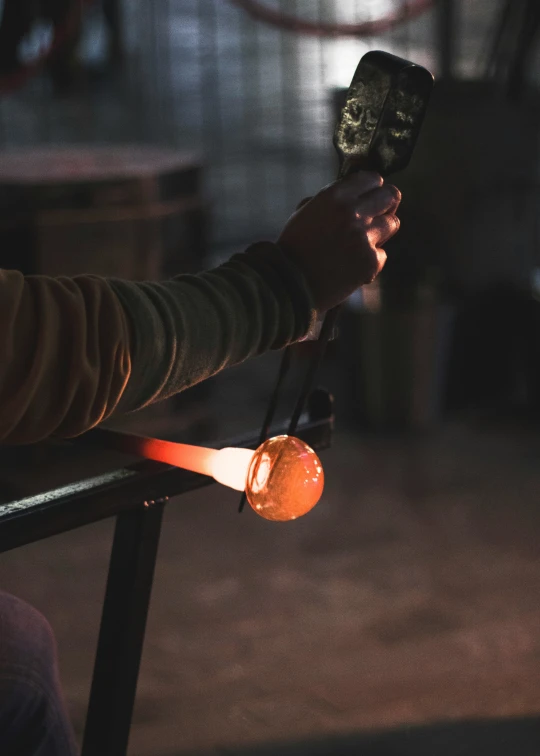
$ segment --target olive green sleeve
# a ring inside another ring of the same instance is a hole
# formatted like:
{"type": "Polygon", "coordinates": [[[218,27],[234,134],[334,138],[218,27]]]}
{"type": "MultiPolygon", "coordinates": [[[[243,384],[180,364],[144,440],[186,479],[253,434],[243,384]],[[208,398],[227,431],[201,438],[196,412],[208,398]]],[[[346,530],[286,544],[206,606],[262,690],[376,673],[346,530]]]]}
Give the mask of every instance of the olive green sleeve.
{"type": "Polygon", "coordinates": [[[301,339],[308,333],[315,316],[312,299],[302,275],[273,243],[259,243],[218,268],[198,275],[185,275],[159,283],[139,283],[108,279],[87,275],[73,278],[25,277],[17,271],[0,271],[0,441],[6,443],[32,443],[50,436],[69,437],[86,431],[117,412],[129,412],[168,397],[246,359],[301,339]]]}

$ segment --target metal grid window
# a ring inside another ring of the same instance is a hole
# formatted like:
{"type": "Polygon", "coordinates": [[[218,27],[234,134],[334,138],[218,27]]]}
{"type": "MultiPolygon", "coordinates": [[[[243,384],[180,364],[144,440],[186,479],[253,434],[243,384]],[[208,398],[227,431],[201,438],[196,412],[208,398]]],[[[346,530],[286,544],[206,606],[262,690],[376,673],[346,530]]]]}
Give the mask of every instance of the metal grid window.
{"type": "MultiPolygon", "coordinates": [[[[84,92],[65,99],[54,98],[45,76],[31,81],[24,90],[0,99],[0,143],[3,147],[41,143],[147,142],[200,150],[207,167],[207,191],[211,205],[213,249],[223,255],[257,237],[273,238],[299,200],[333,179],[336,165],[330,142],[335,116],[332,103],[333,89],[347,85],[359,58],[369,49],[382,48],[436,69],[434,14],[431,10],[376,38],[314,37],[283,30],[256,20],[228,0],[132,0],[123,7],[126,61],[122,71],[93,85],[84,92]]],[[[379,19],[408,6],[406,0],[264,0],[263,6],[311,22],[347,23],[379,19]]],[[[486,40],[501,1],[471,0],[461,4],[457,72],[471,78],[483,70],[486,40]]],[[[99,8],[89,6],[80,51],[89,62],[99,59],[104,42],[99,8]]]]}

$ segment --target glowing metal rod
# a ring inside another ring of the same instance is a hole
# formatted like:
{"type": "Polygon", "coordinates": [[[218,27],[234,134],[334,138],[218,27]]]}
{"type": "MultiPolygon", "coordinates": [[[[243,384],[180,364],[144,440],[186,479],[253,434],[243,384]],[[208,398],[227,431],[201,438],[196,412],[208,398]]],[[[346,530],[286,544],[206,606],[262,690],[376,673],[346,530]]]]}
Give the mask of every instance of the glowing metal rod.
{"type": "Polygon", "coordinates": [[[324,484],[324,473],[318,456],[307,444],[295,437],[283,435],[267,440],[254,452],[248,449],[231,447],[218,450],[127,434],[100,430],[99,437],[105,446],[119,451],[172,465],[214,478],[217,482],[239,491],[246,490],[247,500],[256,513],[267,520],[280,521],[294,520],[310,511],[317,503],[322,495],[324,484]]]}
{"type": "Polygon", "coordinates": [[[254,454],[252,450],[241,448],[226,448],[219,450],[128,434],[102,431],[100,435],[108,447],[127,454],[133,455],[175,466],[197,473],[213,477],[217,482],[239,491],[245,491],[248,470],[254,454]]]}

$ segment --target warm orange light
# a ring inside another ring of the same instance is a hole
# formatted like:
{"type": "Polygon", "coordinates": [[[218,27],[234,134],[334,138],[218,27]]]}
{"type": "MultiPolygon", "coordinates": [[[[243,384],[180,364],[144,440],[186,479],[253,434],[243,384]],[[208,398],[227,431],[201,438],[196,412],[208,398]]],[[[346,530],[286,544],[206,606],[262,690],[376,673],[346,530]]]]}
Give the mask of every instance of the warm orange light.
{"type": "Polygon", "coordinates": [[[122,451],[183,468],[194,472],[212,477],[218,482],[239,491],[245,490],[247,499],[254,511],[265,519],[277,521],[294,520],[310,511],[318,502],[323,492],[324,476],[321,463],[315,452],[306,444],[298,438],[283,435],[267,440],[256,451],[240,448],[226,448],[219,450],[124,434],[120,436],[110,436],[109,443],[122,451]]]}
{"type": "Polygon", "coordinates": [[[211,463],[212,475],[217,482],[239,491],[245,491],[247,475],[251,462],[255,453],[251,450],[240,448],[225,448],[215,453],[212,458],[211,463]]]}
{"type": "Polygon", "coordinates": [[[324,474],[320,460],[314,451],[300,439],[290,436],[279,436],[268,440],[259,447],[253,456],[247,476],[246,493],[248,501],[256,513],[268,520],[279,521],[294,520],[310,511],[318,502],[322,494],[324,486],[324,474]]]}
{"type": "Polygon", "coordinates": [[[176,466],[198,473],[212,477],[218,482],[239,491],[244,491],[248,471],[254,452],[248,449],[238,448],[226,448],[219,450],[166,441],[152,438],[136,437],[130,438],[137,438],[136,448],[132,447],[133,452],[144,457],[176,466]]]}

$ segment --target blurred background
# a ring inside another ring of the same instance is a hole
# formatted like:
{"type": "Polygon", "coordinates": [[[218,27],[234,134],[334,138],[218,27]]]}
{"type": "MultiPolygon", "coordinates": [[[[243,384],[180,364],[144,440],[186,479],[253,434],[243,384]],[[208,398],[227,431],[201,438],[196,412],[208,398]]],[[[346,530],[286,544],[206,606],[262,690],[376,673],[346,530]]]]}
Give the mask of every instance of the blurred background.
{"type": "MultiPolygon", "coordinates": [[[[306,520],[280,527],[235,514],[236,497],[215,487],[170,503],[160,554],[130,749],[133,756],[204,754],[536,754],[540,753],[538,498],[540,487],[540,316],[539,49],[540,7],[532,0],[86,0],[0,0],[0,266],[55,275],[88,272],[143,280],[210,268],[258,239],[274,239],[299,201],[334,179],[338,163],[331,142],[340,102],[362,54],[379,48],[427,66],[438,80],[416,154],[408,170],[391,178],[403,192],[401,233],[388,246],[389,262],[378,281],[349,298],[319,379],[335,395],[336,431],[333,448],[323,456],[327,482],[325,498],[306,520]]],[[[0,556],[2,587],[32,602],[49,617],[57,635],[66,697],[79,735],[84,720],[113,524],[106,522],[0,556]]],[[[212,443],[259,427],[275,379],[280,356],[268,355],[220,375],[168,402],[115,422],[118,427],[185,441],[212,443]]],[[[280,413],[289,413],[313,347],[298,345],[280,413]]]]}

